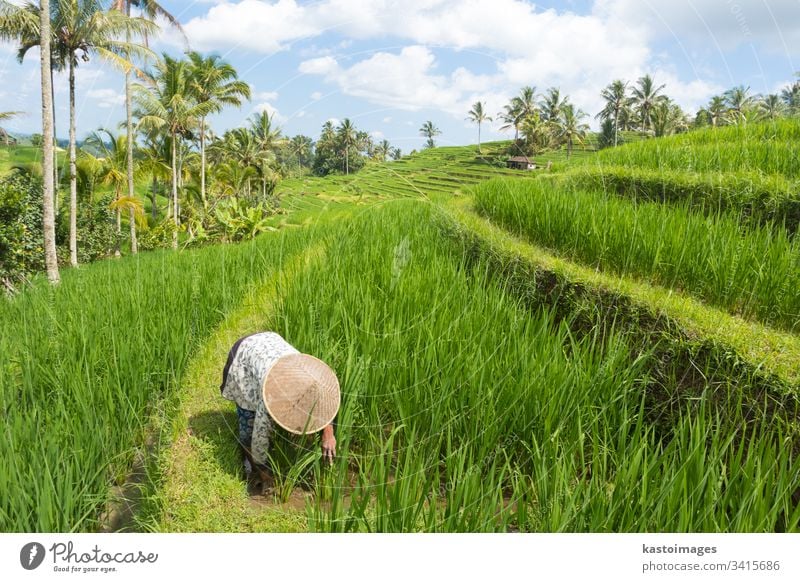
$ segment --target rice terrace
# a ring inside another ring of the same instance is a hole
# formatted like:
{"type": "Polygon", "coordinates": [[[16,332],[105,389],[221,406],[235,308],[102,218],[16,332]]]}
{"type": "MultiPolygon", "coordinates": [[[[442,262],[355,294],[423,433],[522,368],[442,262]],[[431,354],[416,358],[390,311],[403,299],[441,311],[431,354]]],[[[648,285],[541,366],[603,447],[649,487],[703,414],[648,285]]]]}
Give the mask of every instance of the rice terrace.
{"type": "MultiPolygon", "coordinates": [[[[155,31],[156,3],[49,0],[52,28],[90,35],[81,44],[55,33],[54,67],[84,67],[80,54],[116,54],[105,70],[130,84],[128,126],[123,102],[106,130],[78,127],[58,108],[57,130],[73,139],[3,130],[0,135],[0,396],[6,426],[0,444],[0,532],[799,532],[800,519],[800,81],[791,78],[779,95],[758,95],[743,86],[727,90],[690,116],[650,74],[602,88],[604,111],[585,113],[563,91],[524,86],[496,114],[477,96],[468,116],[471,132],[496,120],[507,135],[464,145],[441,145],[444,135],[432,120],[412,130],[427,143],[407,154],[346,119],[323,122],[320,137],[289,136],[267,109],[243,116],[241,126],[213,133],[209,117],[249,102],[252,88],[224,58],[204,53],[155,54],[142,39],[155,31]],[[326,463],[316,434],[298,435],[276,428],[270,446],[270,486],[253,494],[243,471],[236,406],[220,396],[221,373],[235,340],[267,329],[278,333],[303,354],[313,354],[335,371],[341,388],[335,459],[326,463]],[[114,70],[113,59],[129,58],[141,74],[114,70]],[[80,21],[110,14],[91,28],[80,21]]],[[[43,46],[38,36],[39,3],[0,3],[0,37],[11,46],[43,46]]]]}

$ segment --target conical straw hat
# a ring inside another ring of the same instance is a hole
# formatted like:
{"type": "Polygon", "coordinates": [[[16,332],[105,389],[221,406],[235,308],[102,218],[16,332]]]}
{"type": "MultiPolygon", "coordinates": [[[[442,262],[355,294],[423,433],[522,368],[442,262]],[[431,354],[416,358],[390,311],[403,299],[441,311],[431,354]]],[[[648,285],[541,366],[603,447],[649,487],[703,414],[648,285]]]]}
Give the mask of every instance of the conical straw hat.
{"type": "Polygon", "coordinates": [[[271,367],[264,380],[262,393],[266,408],[270,415],[281,427],[294,434],[309,434],[320,430],[332,422],[338,411],[340,404],[340,389],[338,380],[334,372],[322,361],[310,355],[298,353],[281,356],[271,367]]]}

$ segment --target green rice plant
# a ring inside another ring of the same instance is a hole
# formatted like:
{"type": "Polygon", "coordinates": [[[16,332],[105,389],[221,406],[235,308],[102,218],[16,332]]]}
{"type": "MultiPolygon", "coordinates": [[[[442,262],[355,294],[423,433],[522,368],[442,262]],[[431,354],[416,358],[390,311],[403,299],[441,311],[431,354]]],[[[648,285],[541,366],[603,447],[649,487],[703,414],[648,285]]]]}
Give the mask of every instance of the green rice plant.
{"type": "Polygon", "coordinates": [[[154,252],[116,261],[109,260],[63,273],[62,284],[53,288],[43,280],[16,297],[0,299],[0,407],[6,420],[4,438],[0,440],[0,531],[93,531],[109,486],[123,481],[134,447],[143,442],[148,418],[154,406],[178,384],[191,351],[241,300],[246,290],[282,264],[283,259],[300,250],[314,230],[284,232],[241,246],[222,246],[178,253],[154,252]]]}
{"type": "Polygon", "coordinates": [[[796,118],[752,124],[717,128],[708,128],[668,137],[640,141],[615,148],[609,148],[588,159],[588,164],[607,165],[704,173],[738,172],[742,171],[769,174],[780,174],[791,179],[800,178],[800,121],[796,118]]]}
{"type": "MultiPolygon", "coordinates": [[[[797,441],[783,420],[761,423],[746,419],[735,398],[725,416],[717,414],[709,389],[657,426],[649,418],[652,361],[648,352],[630,346],[626,335],[610,329],[577,336],[566,321],[557,322],[547,306],[526,308],[498,283],[480,260],[468,268],[456,247],[444,243],[436,226],[435,207],[417,201],[394,201],[349,220],[348,230],[331,239],[324,266],[297,276],[282,297],[277,329],[301,350],[319,355],[339,372],[344,397],[336,434],[343,435],[335,468],[317,471],[317,496],[309,511],[309,527],[319,531],[717,531],[797,531],[800,514],[790,498],[800,465],[788,443],[797,441]],[[744,490],[748,478],[759,485],[756,495],[744,490]],[[745,511],[732,503],[741,498],[745,511]]],[[[665,393],[675,389],[669,376],[663,377],[665,393]]],[[[741,381],[729,389],[747,391],[741,381]]]]}
{"type": "Polygon", "coordinates": [[[595,267],[641,278],[665,287],[681,290],[737,314],[788,330],[797,330],[800,319],[800,240],[791,237],[784,228],[769,226],[745,229],[739,220],[726,215],[702,216],[685,206],[667,206],[657,203],[637,203],[600,191],[591,191],[539,181],[492,180],[475,188],[475,201],[477,209],[513,231],[566,257],[595,267]]]}
{"type": "Polygon", "coordinates": [[[783,226],[792,233],[796,232],[800,223],[800,190],[797,183],[779,175],[765,175],[759,172],[708,172],[704,173],[686,172],[667,169],[654,169],[597,164],[578,167],[566,173],[564,177],[568,183],[590,190],[604,190],[641,201],[654,201],[690,206],[708,215],[726,211],[754,225],[772,223],[783,226]]]}

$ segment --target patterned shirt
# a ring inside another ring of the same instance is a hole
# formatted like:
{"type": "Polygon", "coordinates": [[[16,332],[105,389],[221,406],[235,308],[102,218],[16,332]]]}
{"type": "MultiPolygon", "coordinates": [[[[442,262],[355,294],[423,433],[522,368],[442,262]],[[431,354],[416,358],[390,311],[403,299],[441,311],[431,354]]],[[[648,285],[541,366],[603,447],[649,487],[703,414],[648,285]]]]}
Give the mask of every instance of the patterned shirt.
{"type": "Polygon", "coordinates": [[[223,397],[236,403],[239,408],[255,412],[250,448],[254,461],[260,464],[266,465],[270,438],[273,427],[273,423],[264,403],[262,393],[263,382],[272,365],[283,355],[300,353],[275,332],[262,332],[243,338],[236,342],[230,352],[223,374],[223,382],[221,388],[223,397]]]}

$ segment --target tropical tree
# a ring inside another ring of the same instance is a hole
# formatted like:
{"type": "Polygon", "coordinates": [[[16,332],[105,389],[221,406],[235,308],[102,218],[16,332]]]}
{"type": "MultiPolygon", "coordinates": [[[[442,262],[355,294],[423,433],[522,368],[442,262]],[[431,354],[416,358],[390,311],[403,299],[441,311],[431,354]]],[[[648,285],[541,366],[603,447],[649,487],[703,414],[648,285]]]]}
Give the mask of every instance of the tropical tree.
{"type": "Polygon", "coordinates": [[[419,130],[420,135],[426,138],[426,147],[431,148],[435,147],[434,137],[441,134],[441,131],[434,125],[432,121],[426,121],[419,130]]]}
{"type": "Polygon", "coordinates": [[[53,171],[54,145],[51,54],[50,5],[50,0],[41,0],[39,25],[41,53],[40,62],[42,105],[43,150],[42,154],[43,174],[43,222],[46,270],[49,281],[54,285],[60,282],[56,250],[55,231],[55,216],[54,193],[55,183],[53,171]]]}
{"type": "Polygon", "coordinates": [[[657,104],[653,110],[651,115],[654,133],[655,137],[660,137],[682,132],[687,130],[689,125],[686,115],[680,107],[680,106],[668,99],[657,104]]]}
{"type": "Polygon", "coordinates": [[[132,253],[137,246],[136,224],[143,216],[141,202],[134,196],[122,195],[127,183],[127,175],[128,143],[125,135],[114,135],[109,130],[102,128],[88,135],[85,143],[88,147],[84,149],[83,155],[91,159],[93,157],[99,165],[97,179],[104,185],[112,188],[114,192],[114,199],[111,208],[116,211],[116,228],[118,240],[121,233],[121,214],[123,210],[127,210],[130,217],[130,232],[132,253]],[[95,151],[97,155],[88,153],[89,148],[95,151]]]}
{"type": "Polygon", "coordinates": [[[558,87],[551,87],[539,104],[542,119],[547,122],[557,122],[561,115],[562,108],[567,104],[569,100],[567,96],[562,96],[558,87]]]}
{"type": "Polygon", "coordinates": [[[487,113],[482,102],[478,101],[473,104],[471,109],[468,113],[467,120],[477,124],[478,128],[478,151],[481,152],[481,124],[487,121],[491,122],[492,118],[487,113]]]}
{"type": "Polygon", "coordinates": [[[626,81],[620,80],[615,80],[601,91],[601,95],[605,102],[605,106],[596,117],[604,122],[609,121],[613,124],[613,144],[616,148],[619,142],[619,136],[620,124],[623,117],[630,117],[630,105],[631,101],[627,93],[628,86],[626,81]]]}
{"type": "Polygon", "coordinates": [[[525,140],[525,152],[530,155],[534,155],[548,148],[552,139],[552,125],[542,119],[539,111],[534,111],[520,122],[520,132],[523,136],[525,140]]]}
{"type": "Polygon", "coordinates": [[[275,181],[275,172],[271,166],[275,163],[277,149],[287,142],[282,136],[280,128],[273,125],[273,117],[266,110],[252,116],[250,122],[250,130],[254,137],[257,148],[258,167],[262,181],[262,198],[266,199],[268,192],[267,183],[275,181]]]}
{"type": "MultiPolygon", "coordinates": [[[[125,72],[126,127],[127,149],[127,179],[128,197],[135,198],[134,175],[134,145],[133,102],[132,68],[127,68],[125,72]]],[[[157,18],[161,18],[168,22],[171,26],[183,33],[181,26],[175,17],[161,6],[156,0],[113,0],[113,9],[130,17],[133,8],[138,8],[142,18],[154,23],[157,18]]],[[[126,41],[130,43],[131,39],[131,31],[126,31],[126,41]]],[[[132,56],[129,52],[126,56],[130,62],[132,56]]],[[[131,211],[130,220],[134,221],[134,215],[131,211]]],[[[145,45],[147,42],[147,33],[145,33],[145,45]]],[[[132,248],[132,252],[136,252],[136,248],[132,248]]]]}
{"type": "Polygon", "coordinates": [[[769,94],[759,101],[758,106],[761,113],[765,119],[774,120],[783,116],[787,112],[787,107],[778,94],[769,94]]]}
{"type": "Polygon", "coordinates": [[[753,108],[755,101],[754,97],[750,93],[750,88],[740,85],[725,92],[724,97],[727,108],[727,117],[730,122],[736,124],[742,123],[746,124],[748,111],[753,108]]]}
{"type": "Polygon", "coordinates": [[[179,188],[179,140],[191,136],[191,131],[199,125],[199,119],[210,112],[214,107],[208,103],[198,103],[194,98],[187,61],[175,59],[164,53],[163,58],[156,66],[154,76],[155,86],[151,88],[140,85],[134,85],[134,96],[139,109],[137,113],[140,125],[145,131],[162,130],[168,134],[171,148],[170,157],[171,169],[172,209],[175,228],[173,232],[173,249],[177,249],[177,231],[180,225],[179,188]]]}
{"type": "Polygon", "coordinates": [[[313,150],[313,141],[310,137],[303,135],[297,135],[292,137],[288,144],[288,148],[291,154],[296,158],[298,172],[302,165],[308,165],[309,159],[313,150]]]}
{"type": "Polygon", "coordinates": [[[584,111],[575,108],[574,105],[568,103],[560,108],[558,119],[553,123],[555,136],[559,143],[565,143],[567,146],[567,158],[571,157],[574,143],[583,144],[590,126],[582,121],[588,116],[584,111]]]}
{"type": "MultiPolygon", "coordinates": [[[[51,28],[52,32],[51,47],[53,58],[52,64],[56,70],[67,70],[69,78],[69,164],[70,186],[70,227],[69,232],[70,264],[77,266],[77,162],[75,94],[76,86],[75,74],[79,63],[89,61],[93,53],[121,69],[128,70],[132,66],[126,57],[130,55],[147,56],[151,52],[144,47],[127,41],[116,40],[124,33],[129,40],[132,34],[141,36],[156,29],[154,24],[146,20],[129,18],[116,11],[105,11],[104,3],[99,0],[55,0],[51,6],[51,28]]],[[[38,34],[26,27],[21,30],[18,56],[21,62],[30,49],[40,44],[38,34]]],[[[30,10],[35,9],[35,5],[29,4],[23,9],[30,10]]]]}
{"type": "Polygon", "coordinates": [[[510,102],[505,106],[503,111],[497,115],[505,124],[499,128],[503,131],[514,127],[515,131],[515,142],[519,137],[520,127],[523,121],[534,113],[536,109],[536,91],[535,87],[529,86],[525,86],[520,90],[520,94],[512,98],[510,102]]]}
{"type": "Polygon", "coordinates": [[[643,133],[647,133],[651,129],[652,121],[652,114],[653,110],[659,103],[663,103],[667,98],[661,93],[666,86],[663,84],[657,86],[650,75],[646,75],[638,79],[636,86],[632,88],[632,102],[639,119],[643,133]]]}
{"type": "MultiPolygon", "coordinates": [[[[251,94],[250,86],[246,82],[239,80],[237,72],[229,63],[222,61],[218,55],[211,55],[205,58],[199,53],[194,51],[189,53],[191,85],[196,100],[199,104],[208,103],[210,113],[220,112],[224,106],[241,106],[243,99],[249,99],[251,94]]],[[[199,131],[201,164],[200,179],[200,191],[202,203],[206,207],[206,115],[202,115],[200,119],[199,131]]]]}
{"type": "Polygon", "coordinates": [[[349,118],[345,118],[340,124],[336,131],[336,139],[340,148],[344,151],[345,172],[349,176],[349,169],[350,153],[351,149],[357,147],[358,143],[358,135],[355,127],[349,118]]]}
{"type": "MultiPolygon", "coordinates": [[[[786,106],[790,115],[794,115],[800,112],[800,79],[791,85],[783,89],[781,93],[781,98],[786,106]]],[[[798,77],[800,77],[800,73],[797,73],[798,77]]]]}
{"type": "MultiPolygon", "coordinates": [[[[4,122],[22,114],[22,112],[14,111],[9,111],[7,112],[0,112],[0,122],[4,122]]],[[[5,145],[8,146],[10,141],[10,137],[7,131],[0,127],[0,136],[2,136],[5,142],[5,145]]]]}
{"type": "Polygon", "coordinates": [[[385,162],[390,155],[392,149],[391,145],[389,141],[384,139],[376,145],[373,151],[373,155],[378,161],[385,162]]]}

